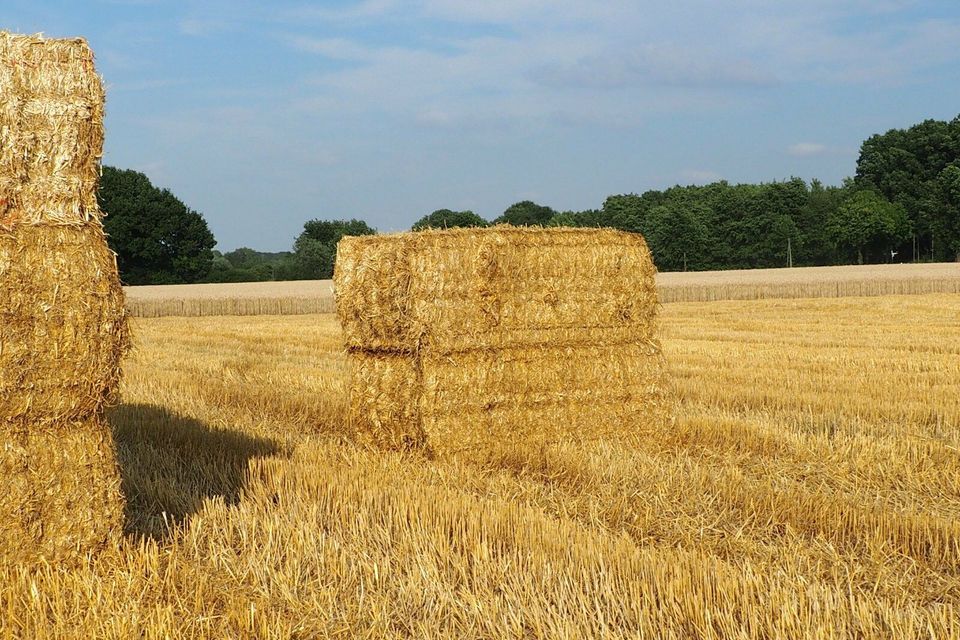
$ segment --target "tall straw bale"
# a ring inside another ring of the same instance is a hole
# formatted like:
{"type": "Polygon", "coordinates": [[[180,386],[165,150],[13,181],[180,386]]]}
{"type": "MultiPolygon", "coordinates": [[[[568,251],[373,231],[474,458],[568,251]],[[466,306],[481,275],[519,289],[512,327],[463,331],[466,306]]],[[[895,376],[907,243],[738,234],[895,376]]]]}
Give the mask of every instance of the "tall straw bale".
{"type": "Polygon", "coordinates": [[[123,509],[119,472],[110,429],[103,419],[103,407],[114,395],[120,378],[120,360],[128,345],[126,314],[114,255],[108,248],[96,199],[103,134],[103,88],[94,70],[92,53],[84,40],[56,40],[0,33],[0,563],[72,562],[97,549],[122,528],[123,509]]]}
{"type": "Polygon", "coordinates": [[[661,350],[656,335],[658,309],[652,260],[642,236],[609,230],[519,228],[500,226],[487,229],[463,229],[345,238],[339,243],[335,282],[338,309],[353,370],[350,417],[361,436],[387,447],[422,446],[438,454],[458,454],[511,437],[530,443],[630,436],[639,426],[660,424],[667,419],[661,350]]]}

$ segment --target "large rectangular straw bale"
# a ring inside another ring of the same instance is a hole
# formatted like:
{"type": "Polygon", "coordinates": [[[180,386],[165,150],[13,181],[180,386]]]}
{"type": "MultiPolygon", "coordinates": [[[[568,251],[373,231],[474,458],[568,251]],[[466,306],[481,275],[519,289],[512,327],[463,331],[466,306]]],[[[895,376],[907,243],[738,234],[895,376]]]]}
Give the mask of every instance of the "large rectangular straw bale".
{"type": "Polygon", "coordinates": [[[103,409],[118,387],[121,358],[128,346],[127,321],[115,256],[107,246],[96,198],[103,133],[103,89],[93,66],[93,54],[83,40],[56,40],[0,33],[0,563],[33,564],[40,561],[70,565],[103,547],[122,530],[124,508],[112,431],[103,419],[103,409]]]}
{"type": "Polygon", "coordinates": [[[412,352],[426,345],[443,351],[538,344],[577,344],[601,341],[642,341],[652,335],[656,314],[655,268],[642,236],[604,229],[524,228],[500,226],[487,229],[460,229],[344,238],[338,246],[336,284],[337,304],[348,348],[412,352]]]}
{"type": "Polygon", "coordinates": [[[340,242],[335,278],[337,305],[352,366],[351,419],[363,438],[386,447],[423,447],[439,455],[473,453],[494,442],[537,443],[624,437],[641,428],[662,424],[667,417],[661,352],[656,332],[657,304],[653,263],[642,236],[607,230],[517,228],[502,226],[489,229],[467,229],[346,238],[340,242]]]}

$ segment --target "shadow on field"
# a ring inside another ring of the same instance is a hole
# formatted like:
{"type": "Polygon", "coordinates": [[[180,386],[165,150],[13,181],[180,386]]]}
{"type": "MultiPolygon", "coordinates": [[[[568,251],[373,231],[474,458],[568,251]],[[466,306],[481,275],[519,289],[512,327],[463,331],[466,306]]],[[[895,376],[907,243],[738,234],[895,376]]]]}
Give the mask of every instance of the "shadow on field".
{"type": "Polygon", "coordinates": [[[162,538],[170,533],[170,526],[182,524],[200,508],[204,499],[220,497],[228,504],[237,502],[243,487],[249,460],[281,453],[281,447],[274,441],[227,430],[212,428],[201,422],[172,412],[162,407],[144,404],[123,404],[108,410],[108,416],[116,443],[124,495],[126,499],[126,533],[162,538]]]}

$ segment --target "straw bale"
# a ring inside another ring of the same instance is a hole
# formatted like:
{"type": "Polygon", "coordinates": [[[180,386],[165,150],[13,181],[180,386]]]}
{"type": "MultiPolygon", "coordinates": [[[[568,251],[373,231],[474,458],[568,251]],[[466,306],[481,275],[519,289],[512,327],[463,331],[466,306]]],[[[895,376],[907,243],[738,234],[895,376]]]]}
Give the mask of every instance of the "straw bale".
{"type": "Polygon", "coordinates": [[[124,510],[115,450],[110,429],[99,415],[83,420],[60,424],[57,430],[33,430],[23,422],[7,422],[0,424],[5,437],[0,453],[0,563],[32,565],[42,561],[69,566],[102,549],[108,540],[122,534],[124,510]]]}
{"type": "Polygon", "coordinates": [[[488,349],[440,354],[422,352],[419,357],[354,350],[349,353],[353,377],[350,408],[353,425],[363,440],[389,449],[423,447],[438,455],[456,455],[480,450],[491,443],[546,444],[562,441],[629,440],[632,433],[661,425],[670,417],[660,351],[657,343],[637,344],[488,349]]]}
{"type": "Polygon", "coordinates": [[[103,90],[100,78],[94,71],[92,51],[82,39],[56,40],[0,32],[0,227],[12,227],[14,223],[74,225],[100,221],[96,198],[103,139],[103,90]]]}
{"type": "Polygon", "coordinates": [[[96,198],[102,140],[103,93],[89,47],[81,40],[54,40],[0,33],[0,562],[74,562],[99,549],[121,528],[124,512],[112,435],[103,418],[103,407],[115,394],[120,374],[120,360],[128,346],[127,320],[115,256],[109,249],[102,228],[96,198]]]}
{"type": "Polygon", "coordinates": [[[120,376],[120,360],[128,344],[127,326],[123,294],[117,276],[115,256],[109,249],[100,226],[73,227],[26,225],[6,233],[0,232],[0,404],[0,417],[10,420],[28,420],[35,429],[45,429],[64,421],[84,419],[99,412],[115,390],[120,376]]]}
{"type": "Polygon", "coordinates": [[[598,340],[643,341],[653,331],[656,315],[655,268],[642,236],[604,229],[564,229],[518,228],[504,225],[485,229],[457,229],[345,238],[339,244],[334,289],[347,347],[412,353],[425,346],[442,350],[456,350],[538,344],[579,344],[598,340]]]}
{"type": "Polygon", "coordinates": [[[501,226],[485,229],[460,229],[343,239],[339,244],[335,281],[338,310],[353,371],[350,408],[352,425],[361,438],[389,448],[422,447],[439,455],[472,455],[493,443],[542,443],[631,437],[640,427],[661,425],[669,416],[657,330],[657,302],[652,259],[642,236],[607,230],[519,228],[501,226]]]}
{"type": "Polygon", "coordinates": [[[351,367],[350,412],[351,420],[358,435],[367,442],[390,449],[404,449],[424,446],[426,439],[420,418],[421,394],[420,377],[416,359],[405,355],[357,351],[348,354],[351,367]]]}

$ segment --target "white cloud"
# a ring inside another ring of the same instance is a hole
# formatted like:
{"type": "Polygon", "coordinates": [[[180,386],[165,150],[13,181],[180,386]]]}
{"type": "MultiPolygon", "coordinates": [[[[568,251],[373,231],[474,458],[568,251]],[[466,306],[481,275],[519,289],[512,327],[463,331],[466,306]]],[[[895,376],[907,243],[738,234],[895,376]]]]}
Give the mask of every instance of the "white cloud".
{"type": "Polygon", "coordinates": [[[423,11],[428,15],[456,21],[469,22],[496,23],[511,23],[538,15],[552,8],[562,14],[568,9],[562,2],[552,2],[548,0],[487,0],[483,2],[476,2],[472,0],[424,0],[422,3],[423,11]]]}
{"type": "Polygon", "coordinates": [[[193,37],[205,37],[228,29],[230,25],[228,21],[218,19],[184,18],[178,23],[178,29],[181,34],[193,37]]]}
{"type": "Polygon", "coordinates": [[[777,84],[777,78],[770,72],[760,68],[748,59],[727,58],[716,52],[695,52],[667,45],[648,45],[629,51],[607,53],[578,60],[571,64],[549,64],[533,71],[532,77],[535,81],[555,87],[604,88],[619,88],[642,85],[727,88],[748,87],[768,87],[777,84]]]}
{"type": "Polygon", "coordinates": [[[797,157],[805,157],[823,155],[829,151],[827,146],[819,143],[805,142],[801,142],[789,146],[787,152],[789,155],[797,157]]]}
{"type": "MultiPolygon", "coordinates": [[[[345,110],[384,113],[426,126],[487,126],[494,121],[589,122],[631,127],[652,114],[740,109],[767,99],[758,89],[774,89],[785,84],[885,84],[905,82],[927,65],[960,59],[960,25],[944,20],[911,22],[868,29],[839,28],[855,11],[881,16],[902,9],[900,0],[882,2],[810,0],[816,9],[801,10],[758,0],[738,0],[722,7],[704,0],[679,0],[669,6],[641,8],[628,0],[611,0],[600,5],[569,0],[495,0],[479,3],[462,0],[417,0],[401,6],[394,0],[368,0],[336,9],[307,7],[289,11],[283,21],[298,15],[298,33],[281,36],[287,47],[331,59],[352,62],[347,68],[320,68],[305,75],[298,105],[312,105],[318,114],[345,110]],[[403,37],[400,45],[330,27],[355,18],[390,27],[415,23],[452,21],[497,34],[471,37],[444,35],[463,28],[429,27],[424,37],[403,37]]],[[[788,152],[800,156],[827,152],[800,145],[788,152]]]]}
{"type": "Polygon", "coordinates": [[[428,126],[448,126],[454,121],[450,113],[444,110],[435,108],[428,108],[417,114],[417,121],[428,126]]]}
{"type": "MultiPolygon", "coordinates": [[[[775,63],[781,76],[801,81],[847,85],[862,85],[897,86],[915,81],[920,73],[933,66],[960,61],[960,50],[955,46],[960,37],[960,21],[954,19],[904,20],[868,29],[843,29],[838,26],[852,18],[850,9],[838,3],[836,7],[825,7],[823,12],[805,14],[770,11],[749,15],[727,27],[743,49],[756,51],[775,63]]],[[[880,14],[892,10],[857,7],[861,11],[880,14]]]]}
{"type": "Polygon", "coordinates": [[[705,184],[715,182],[722,180],[722,176],[717,172],[711,170],[697,169],[683,169],[679,174],[683,181],[695,184],[705,184]]]}
{"type": "Polygon", "coordinates": [[[372,53],[371,49],[354,41],[342,38],[317,38],[302,36],[290,36],[284,39],[289,46],[300,51],[324,56],[330,58],[342,60],[360,60],[369,59],[372,53]]]}
{"type": "Polygon", "coordinates": [[[800,142],[787,147],[787,154],[794,157],[810,157],[833,156],[857,156],[859,149],[848,146],[825,145],[825,144],[810,142],[800,142]]]}
{"type": "Polygon", "coordinates": [[[332,22],[345,22],[371,20],[381,18],[399,8],[399,0],[365,0],[355,4],[334,8],[311,5],[304,5],[288,9],[281,9],[276,12],[276,17],[285,22],[302,23],[306,21],[327,23],[332,22]]]}
{"type": "Polygon", "coordinates": [[[160,89],[168,89],[172,87],[189,84],[189,80],[182,78],[175,79],[171,78],[152,78],[154,79],[131,80],[107,84],[107,90],[108,94],[119,92],[127,92],[154,91],[160,89]]]}

